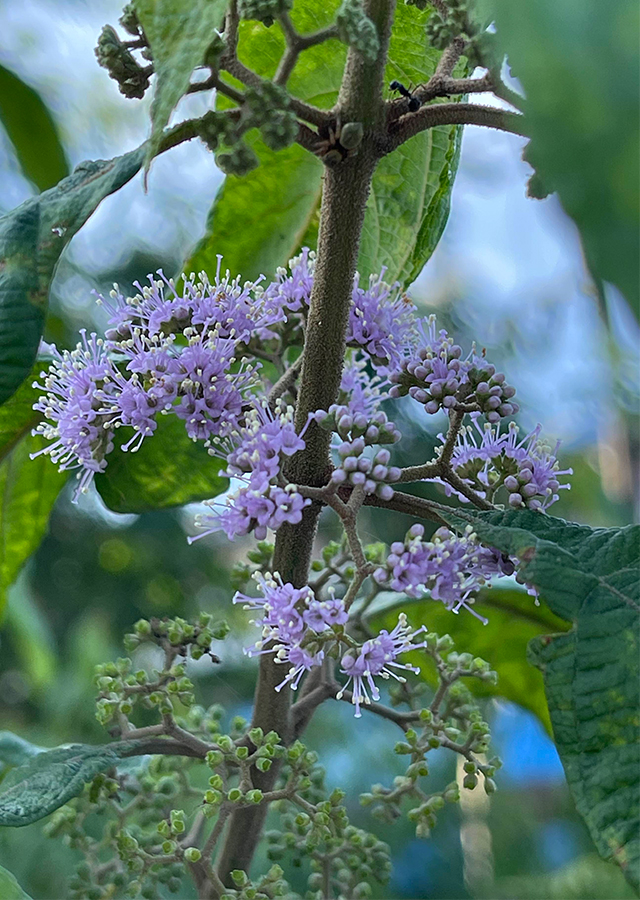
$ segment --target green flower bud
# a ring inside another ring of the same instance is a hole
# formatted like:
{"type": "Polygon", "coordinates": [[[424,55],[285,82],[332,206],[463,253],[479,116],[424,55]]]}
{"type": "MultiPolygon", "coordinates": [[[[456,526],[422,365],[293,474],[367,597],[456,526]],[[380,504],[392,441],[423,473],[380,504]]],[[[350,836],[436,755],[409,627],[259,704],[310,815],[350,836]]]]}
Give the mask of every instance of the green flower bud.
{"type": "Polygon", "coordinates": [[[191,863],[195,863],[199,861],[202,855],[200,850],[195,847],[190,847],[184,850],[184,856],[187,861],[191,863]]]}
{"type": "Polygon", "coordinates": [[[374,24],[365,13],[361,0],[343,0],[336,16],[336,23],[340,40],[356,49],[368,60],[372,62],[376,60],[380,47],[379,38],[374,24]]]}

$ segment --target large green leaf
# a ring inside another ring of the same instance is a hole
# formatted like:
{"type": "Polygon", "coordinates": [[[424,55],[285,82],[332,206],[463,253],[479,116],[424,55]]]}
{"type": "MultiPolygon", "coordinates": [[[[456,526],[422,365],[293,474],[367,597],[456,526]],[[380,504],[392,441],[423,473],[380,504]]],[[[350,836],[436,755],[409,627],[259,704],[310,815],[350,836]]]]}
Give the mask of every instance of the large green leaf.
{"type": "Polygon", "coordinates": [[[91,781],[97,774],[117,765],[122,759],[135,754],[141,741],[125,741],[120,744],[102,746],[76,745],[61,747],[32,756],[25,764],[11,770],[2,783],[2,791],[0,795],[0,825],[18,827],[30,824],[43,818],[81,793],[85,784],[91,781]]]}
{"type": "MultiPolygon", "coordinates": [[[[229,481],[219,474],[225,464],[221,460],[210,456],[200,443],[193,442],[187,437],[183,420],[171,415],[159,417],[157,429],[153,436],[145,440],[137,452],[125,452],[117,447],[109,456],[106,471],[95,478],[97,488],[106,505],[113,510],[124,513],[139,513],[156,509],[173,507],[214,497],[225,491],[229,481]]],[[[127,438],[117,436],[121,445],[127,438]]]]}
{"type": "Polygon", "coordinates": [[[221,27],[228,0],[134,0],[134,7],[151,49],[156,79],[151,110],[152,132],[147,152],[146,169],[158,149],[163,131],[176,105],[186,92],[194,69],[203,64],[205,52],[213,40],[215,31],[221,27]]]}
{"type": "MultiPolygon", "coordinates": [[[[416,278],[432,254],[441,236],[449,214],[451,191],[458,164],[462,130],[461,126],[440,126],[418,134],[380,161],[375,174],[365,216],[358,266],[360,273],[366,277],[386,266],[388,281],[400,280],[406,287],[416,278]]],[[[441,54],[426,45],[425,28],[431,10],[420,11],[414,6],[398,4],[390,46],[386,77],[387,84],[396,79],[406,85],[424,83],[433,74],[441,54]]]]}
{"type": "MultiPolygon", "coordinates": [[[[550,733],[551,729],[541,672],[526,663],[527,644],[537,635],[566,630],[569,626],[549,610],[544,604],[536,605],[532,596],[516,588],[495,587],[481,592],[473,609],[488,620],[486,626],[465,611],[455,616],[440,602],[432,600],[414,600],[403,598],[373,618],[374,628],[393,627],[397,620],[397,607],[406,613],[410,622],[416,627],[425,624],[429,630],[441,634],[450,633],[459,652],[470,652],[489,661],[500,677],[496,687],[483,682],[473,683],[473,692],[479,696],[498,696],[517,703],[535,713],[550,733]]],[[[436,682],[435,671],[429,666],[421,666],[421,677],[433,686],[436,682]]]]}
{"type": "MultiPolygon", "coordinates": [[[[317,213],[321,196],[322,165],[313,155],[296,146],[277,153],[267,149],[257,137],[252,140],[262,165],[243,178],[226,177],[209,216],[206,234],[185,266],[187,271],[215,271],[218,253],[224,255],[224,266],[250,280],[262,274],[271,279],[277,267],[285,264],[311,232],[307,229],[317,213]]],[[[388,280],[400,279],[405,285],[413,281],[434,250],[447,220],[452,182],[457,168],[461,129],[455,126],[436,128],[417,136],[380,162],[374,177],[363,230],[359,269],[365,277],[386,265],[388,280]]],[[[425,26],[429,13],[401,4],[397,8],[386,79],[417,83],[427,80],[435,69],[440,53],[425,47],[425,26]]],[[[341,44],[333,40],[303,52],[289,82],[290,92],[300,99],[327,109],[335,102],[342,75],[346,51],[341,44]]],[[[257,22],[243,23],[240,32],[239,57],[263,77],[272,77],[285,44],[276,26],[268,29],[257,22]]],[[[319,29],[333,20],[337,4],[311,0],[292,12],[296,25],[302,33],[319,29]]]]}
{"type": "MultiPolygon", "coordinates": [[[[208,219],[206,234],[185,266],[186,271],[216,271],[218,253],[223,255],[224,267],[246,279],[256,279],[261,273],[270,279],[278,266],[285,265],[297,250],[320,203],[323,166],[317,157],[296,145],[276,153],[266,147],[257,135],[250,134],[249,141],[259,156],[260,166],[244,177],[227,176],[216,198],[208,219]]],[[[335,39],[302,53],[289,82],[291,93],[300,99],[328,109],[336,101],[347,49],[335,39]]],[[[277,26],[268,28],[254,21],[241,23],[238,51],[240,59],[263,77],[273,77],[284,48],[284,41],[277,26]]],[[[337,4],[312,0],[292,10],[292,17],[300,32],[314,32],[332,21],[337,4]]]]}
{"type": "Polygon", "coordinates": [[[279,152],[270,151],[258,138],[248,138],[258,155],[261,165],[243,178],[232,175],[226,177],[209,214],[206,234],[185,266],[186,271],[216,273],[217,254],[223,254],[223,264],[234,276],[240,274],[247,280],[255,279],[261,274],[272,277],[277,267],[285,264],[294,254],[320,201],[322,162],[296,144],[279,152]]]}
{"type": "Polygon", "coordinates": [[[4,66],[0,66],[0,119],[15,150],[18,161],[25,176],[29,179],[42,191],[52,187],[69,174],[68,163],[60,139],[56,125],[48,109],[37,92],[4,66]]]}
{"type": "Polygon", "coordinates": [[[80,164],[69,177],[64,179],[55,187],[27,201],[0,219],[0,404],[10,397],[26,377],[34,362],[42,332],[50,283],[61,252],[106,196],[119,189],[138,172],[143,158],[144,148],[139,149],[109,161],[91,161],[80,164]]]}
{"type": "Polygon", "coordinates": [[[637,87],[639,79],[638,32],[638,4],[633,0],[604,3],[599,0],[537,0],[533,3],[515,3],[511,0],[488,0],[495,15],[498,33],[515,75],[520,79],[527,97],[525,111],[532,140],[526,154],[547,190],[557,190],[563,205],[580,230],[589,264],[595,275],[618,286],[636,311],[640,315],[638,268],[640,221],[638,202],[638,142],[639,126],[637,87]]]}
{"type": "Polygon", "coordinates": [[[32,900],[20,886],[14,875],[0,865],[0,897],[3,900],[32,900]]]}
{"type": "Polygon", "coordinates": [[[458,510],[442,516],[456,525],[471,523],[482,541],[520,559],[522,577],[539,589],[554,613],[574,623],[567,634],[536,637],[530,645],[530,659],[542,670],[556,744],[578,809],[585,820],[601,856],[615,859],[635,886],[640,880],[640,525],[600,530],[569,523],[530,511],[496,511],[475,514],[458,510]]]}

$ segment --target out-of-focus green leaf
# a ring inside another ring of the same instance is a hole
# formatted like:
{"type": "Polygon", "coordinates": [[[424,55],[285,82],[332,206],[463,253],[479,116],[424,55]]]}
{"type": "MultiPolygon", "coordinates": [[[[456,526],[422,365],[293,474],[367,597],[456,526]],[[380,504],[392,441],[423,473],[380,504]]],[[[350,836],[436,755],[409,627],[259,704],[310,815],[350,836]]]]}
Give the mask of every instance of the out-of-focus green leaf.
{"type": "Polygon", "coordinates": [[[39,545],[46,531],[52,507],[68,476],[66,472],[60,473],[48,457],[42,455],[31,461],[29,454],[42,448],[46,442],[39,436],[28,435],[18,442],[0,464],[0,616],[4,609],[7,590],[15,580],[22,566],[39,545]]]}
{"type": "MultiPolygon", "coordinates": [[[[380,161],[374,176],[363,228],[358,268],[363,277],[378,273],[383,266],[387,267],[386,281],[398,280],[406,287],[416,278],[432,254],[443,232],[449,213],[451,191],[458,164],[462,130],[461,126],[441,126],[418,134],[380,161]]],[[[406,85],[425,83],[433,73],[441,54],[425,44],[425,28],[431,9],[420,11],[415,5],[398,4],[390,46],[386,77],[387,84],[396,79],[406,85]]]]}
{"type": "Polygon", "coordinates": [[[152,132],[148,147],[145,165],[146,170],[159,147],[163,130],[168,123],[171,114],[178,102],[186,92],[194,69],[203,64],[206,50],[212,42],[215,30],[221,27],[228,0],[134,0],[135,10],[151,49],[156,77],[153,100],[151,110],[152,132]]]}
{"type": "Polygon", "coordinates": [[[521,560],[520,573],[526,582],[537,587],[554,613],[574,623],[569,633],[535,637],[530,646],[530,658],[543,672],[554,737],[578,811],[583,815],[601,857],[615,860],[636,888],[640,879],[640,526],[596,530],[527,510],[474,513],[458,509],[441,515],[454,526],[472,524],[481,541],[521,560]]]}
{"type": "Polygon", "coordinates": [[[14,875],[2,866],[0,866],[0,897],[3,900],[32,900],[20,886],[14,875]]]}
{"type": "Polygon", "coordinates": [[[525,156],[535,168],[543,191],[557,191],[564,207],[580,229],[588,262],[595,275],[618,286],[639,316],[639,270],[640,222],[638,199],[638,152],[639,122],[637,89],[639,78],[638,27],[638,4],[633,0],[604,3],[599,0],[538,0],[532,3],[515,3],[511,0],[490,0],[499,36],[514,73],[521,81],[527,98],[525,108],[527,123],[532,139],[525,156]]]}
{"type": "Polygon", "coordinates": [[[78,744],[67,747],[61,747],[32,756],[25,764],[12,770],[3,781],[0,796],[0,825],[18,827],[30,824],[43,818],[80,794],[86,784],[101,772],[116,765],[121,759],[135,754],[141,741],[124,741],[119,744],[96,746],[78,744]]]}
{"type": "Polygon", "coordinates": [[[4,66],[0,66],[0,119],[14,148],[24,175],[29,179],[42,191],[52,187],[69,174],[69,167],[56,125],[48,109],[37,92],[4,66]]]}
{"type": "MultiPolygon", "coordinates": [[[[219,459],[209,456],[200,443],[195,443],[188,438],[183,421],[174,416],[161,416],[154,436],[145,440],[138,452],[125,452],[117,447],[109,456],[106,471],[95,477],[95,484],[105,504],[112,510],[123,513],[139,513],[156,509],[173,507],[214,497],[228,489],[228,480],[219,474],[226,464],[219,459]]],[[[120,438],[120,443],[126,442],[126,438],[120,438]]]]}
{"type": "Polygon", "coordinates": [[[43,327],[49,289],[58,259],[63,249],[84,224],[103,199],[126,184],[139,171],[145,148],[139,149],[109,161],[91,161],[80,164],[69,177],[64,179],[55,187],[27,201],[0,219],[0,404],[10,397],[28,375],[35,359],[43,327]]]}
{"type": "Polygon", "coordinates": [[[6,616],[4,626],[11,636],[11,641],[17,656],[20,668],[33,688],[37,690],[47,689],[52,683],[57,669],[57,662],[53,637],[49,623],[35,602],[23,573],[8,591],[6,616]]]}
{"type": "MultiPolygon", "coordinates": [[[[566,630],[569,626],[549,610],[544,604],[536,605],[532,596],[517,588],[495,587],[481,592],[473,609],[488,620],[487,626],[464,610],[458,615],[453,615],[440,601],[403,599],[374,618],[375,627],[393,628],[397,620],[397,607],[406,613],[410,622],[416,627],[425,624],[429,630],[441,635],[448,633],[454,638],[458,652],[469,652],[488,661],[498,673],[499,679],[496,686],[474,681],[472,687],[474,694],[481,696],[499,696],[517,703],[535,713],[551,733],[551,728],[541,673],[526,662],[527,644],[536,635],[566,630]]],[[[436,673],[429,665],[422,665],[421,676],[432,685],[436,685],[436,673]]]]}
{"type": "Polygon", "coordinates": [[[38,377],[42,366],[36,365],[11,398],[0,406],[0,462],[2,462],[6,457],[25,436],[29,435],[31,431],[42,419],[42,414],[33,409],[34,404],[42,392],[33,386],[34,379],[38,377]]]}
{"type": "Polygon", "coordinates": [[[503,878],[491,887],[492,897],[496,900],[563,900],[607,900],[632,900],[637,896],[620,871],[615,865],[605,862],[594,854],[581,858],[558,870],[543,875],[533,876],[529,875],[503,878]]]}

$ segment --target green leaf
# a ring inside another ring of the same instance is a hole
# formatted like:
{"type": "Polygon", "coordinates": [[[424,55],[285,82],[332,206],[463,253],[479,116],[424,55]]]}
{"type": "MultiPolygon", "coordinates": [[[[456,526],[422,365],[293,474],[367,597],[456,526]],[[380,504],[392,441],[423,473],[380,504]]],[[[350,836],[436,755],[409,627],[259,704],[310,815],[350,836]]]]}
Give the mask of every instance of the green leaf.
{"type": "Polygon", "coordinates": [[[2,731],[0,734],[0,763],[7,767],[21,766],[25,764],[33,757],[40,753],[45,752],[45,748],[39,747],[27,741],[14,733],[7,731],[2,731]]]}
{"type": "Polygon", "coordinates": [[[42,332],[50,283],[61,252],[106,196],[118,190],[136,174],[142,163],[144,148],[143,147],[110,161],[91,161],[80,164],[69,177],[64,179],[55,187],[27,201],[0,219],[0,404],[10,397],[27,376],[34,362],[42,332]]]}
{"type": "Polygon", "coordinates": [[[638,205],[638,141],[639,127],[637,86],[639,78],[638,47],[638,6],[635,0],[619,0],[614,5],[594,0],[538,0],[534,3],[515,3],[510,0],[490,0],[499,36],[515,75],[520,79],[527,97],[525,111],[532,140],[525,154],[547,191],[557,191],[564,207],[579,227],[589,265],[596,276],[616,284],[639,316],[638,248],[640,244],[640,217],[638,205]]]}
{"type": "Polygon", "coordinates": [[[0,897],[3,900],[32,900],[20,886],[14,875],[2,866],[0,866],[0,897]]]}
{"type": "Polygon", "coordinates": [[[40,436],[33,437],[29,434],[22,439],[4,459],[0,467],[0,615],[2,615],[6,601],[7,589],[12,585],[25,562],[38,547],[47,529],[50,514],[56,499],[67,479],[68,472],[60,473],[48,457],[42,454],[32,461],[30,454],[39,450],[48,443],[40,436]]]}
{"type": "Polygon", "coordinates": [[[320,200],[322,163],[297,144],[277,152],[268,149],[258,138],[248,138],[260,160],[260,166],[244,177],[230,175],[226,177],[209,214],[206,234],[185,266],[185,271],[198,273],[203,270],[212,275],[216,270],[218,254],[223,254],[223,267],[247,280],[255,280],[261,273],[272,278],[277,267],[286,264],[296,251],[320,200]]]}
{"type": "Polygon", "coordinates": [[[39,375],[41,366],[37,365],[12,397],[0,407],[0,618],[4,610],[8,588],[12,585],[25,562],[37,548],[46,530],[51,509],[69,474],[60,473],[48,457],[41,456],[31,461],[29,454],[40,450],[46,443],[40,436],[32,437],[31,432],[43,416],[32,408],[41,392],[32,385],[33,379],[39,375]]]}
{"type": "MultiPolygon", "coordinates": [[[[219,474],[226,464],[222,460],[209,456],[202,444],[191,441],[186,434],[184,422],[173,415],[160,416],[155,434],[145,440],[138,452],[125,452],[117,447],[109,456],[106,471],[95,477],[95,484],[105,504],[114,511],[125,513],[139,513],[151,510],[178,506],[214,497],[228,489],[228,480],[219,474]]],[[[121,444],[127,440],[115,433],[121,444]]]]}
{"type": "MultiPolygon", "coordinates": [[[[462,131],[461,126],[439,126],[417,135],[380,161],[374,176],[363,228],[358,268],[363,277],[378,273],[384,265],[387,269],[385,279],[391,282],[398,280],[406,287],[417,277],[435,249],[448,219],[452,186],[458,165],[462,131]]],[[[433,74],[442,53],[426,46],[425,27],[431,10],[420,11],[414,6],[399,3],[396,12],[385,79],[387,84],[395,79],[407,85],[423,83],[433,74]]]]}
{"type": "MultiPolygon", "coordinates": [[[[497,686],[473,680],[472,689],[477,696],[499,696],[516,703],[536,714],[551,734],[551,726],[544,691],[542,674],[526,662],[527,644],[537,635],[567,629],[567,624],[551,612],[544,604],[536,605],[532,596],[516,588],[495,587],[480,592],[473,609],[489,621],[487,626],[463,610],[459,615],[452,614],[441,602],[432,600],[413,600],[403,597],[373,619],[374,628],[391,628],[397,623],[397,610],[403,610],[414,627],[425,624],[429,630],[442,635],[450,633],[459,652],[469,652],[488,661],[499,674],[497,686]]],[[[417,662],[421,667],[421,677],[433,686],[437,683],[435,671],[423,661],[417,662]]]]}
{"type": "Polygon", "coordinates": [[[41,192],[50,188],[69,174],[68,163],[60,139],[57,127],[48,109],[37,92],[25,83],[16,75],[0,65],[0,120],[16,152],[17,158],[25,177],[31,180],[41,192]]]}
{"type": "Polygon", "coordinates": [[[142,745],[142,741],[125,741],[120,744],[96,746],[78,744],[54,749],[32,756],[25,764],[10,771],[2,783],[3,790],[0,794],[0,826],[19,827],[28,825],[43,818],[81,793],[85,785],[98,774],[117,765],[124,758],[136,754],[137,749],[142,745]]]}
{"type": "Polygon", "coordinates": [[[631,883],[638,887],[640,866],[640,525],[600,530],[570,523],[531,511],[494,511],[476,514],[460,510],[442,516],[456,526],[472,524],[481,541],[521,560],[520,575],[538,588],[554,613],[575,623],[567,634],[536,637],[530,645],[530,658],[543,672],[554,736],[578,810],[584,818],[601,857],[617,861],[631,883]]]}
{"type": "MultiPolygon", "coordinates": [[[[266,147],[255,132],[249,134],[248,141],[259,156],[260,166],[244,177],[227,176],[216,198],[208,219],[206,233],[185,266],[186,272],[216,271],[218,253],[223,255],[223,265],[235,275],[251,280],[262,274],[271,279],[278,267],[286,264],[299,248],[320,205],[323,165],[317,157],[297,145],[275,152],[266,147]]],[[[288,84],[291,94],[304,101],[325,108],[331,107],[336,100],[347,49],[338,41],[332,40],[303,52],[288,84]]],[[[240,26],[238,51],[239,59],[263,77],[272,78],[284,48],[284,41],[277,25],[267,29],[262,23],[244,21],[240,26]]],[[[311,0],[292,10],[292,18],[300,33],[312,32],[330,24],[338,4],[311,0]]]]}
{"type": "Polygon", "coordinates": [[[147,151],[145,171],[158,149],[163,130],[168,123],[172,112],[181,98],[186,94],[194,68],[203,65],[205,53],[213,39],[215,30],[221,28],[228,0],[134,0],[135,10],[151,49],[156,80],[151,110],[152,132],[147,151]]]}

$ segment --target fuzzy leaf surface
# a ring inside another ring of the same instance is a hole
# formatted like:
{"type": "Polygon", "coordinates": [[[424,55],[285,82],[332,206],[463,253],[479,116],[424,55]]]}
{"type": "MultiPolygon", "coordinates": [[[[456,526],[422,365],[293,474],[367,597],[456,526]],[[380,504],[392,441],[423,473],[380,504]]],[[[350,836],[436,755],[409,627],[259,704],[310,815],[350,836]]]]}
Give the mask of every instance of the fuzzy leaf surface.
{"type": "Polygon", "coordinates": [[[41,191],[47,190],[69,174],[69,167],[56,125],[49,110],[38,93],[7,68],[0,66],[0,120],[13,146],[23,174],[41,191]]]}
{"type": "Polygon", "coordinates": [[[140,148],[123,156],[107,161],[98,160],[81,163],[69,177],[63,179],[56,187],[28,200],[0,219],[0,404],[8,399],[28,375],[35,359],[43,327],[50,284],[59,258],[64,248],[85,223],[103,199],[123,186],[136,174],[142,163],[144,149],[140,148]]]}
{"type": "Polygon", "coordinates": [[[521,560],[521,577],[537,587],[553,612],[574,625],[568,633],[536,637],[530,644],[530,660],[542,670],[555,740],[578,811],[582,814],[601,857],[616,860],[633,886],[639,886],[640,867],[640,526],[600,529],[569,523],[532,511],[496,511],[477,513],[460,510],[442,516],[455,526],[472,524],[481,541],[521,560]]]}
{"type": "Polygon", "coordinates": [[[43,818],[81,793],[86,783],[90,782],[96,775],[118,764],[125,757],[135,753],[140,741],[130,741],[108,746],[74,745],[54,749],[35,755],[23,765],[11,770],[2,783],[0,795],[0,826],[19,827],[30,824],[43,818]]]}

